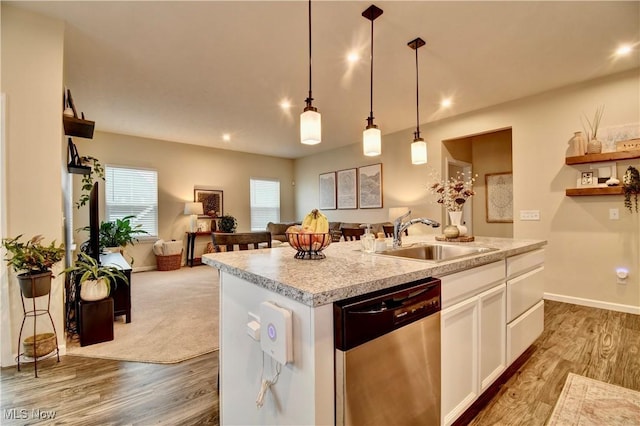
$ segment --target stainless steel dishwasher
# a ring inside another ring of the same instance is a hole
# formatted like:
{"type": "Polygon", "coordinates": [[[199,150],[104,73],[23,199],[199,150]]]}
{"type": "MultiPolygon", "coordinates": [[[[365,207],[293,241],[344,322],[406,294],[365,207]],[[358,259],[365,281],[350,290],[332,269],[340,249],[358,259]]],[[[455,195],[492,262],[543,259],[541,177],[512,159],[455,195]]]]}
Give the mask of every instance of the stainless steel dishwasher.
{"type": "Polygon", "coordinates": [[[334,303],[334,319],[336,394],[336,425],[407,425],[436,426],[440,424],[440,279],[430,278],[334,303]]]}

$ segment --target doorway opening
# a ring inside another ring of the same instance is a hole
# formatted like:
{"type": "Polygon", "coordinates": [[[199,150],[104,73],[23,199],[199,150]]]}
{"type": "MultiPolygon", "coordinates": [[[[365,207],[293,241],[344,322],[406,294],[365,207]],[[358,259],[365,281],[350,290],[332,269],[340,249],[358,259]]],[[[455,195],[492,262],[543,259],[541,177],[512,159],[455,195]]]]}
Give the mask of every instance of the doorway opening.
{"type": "MultiPolygon", "coordinates": [[[[488,214],[488,205],[486,181],[486,176],[504,173],[512,174],[512,128],[507,128],[443,141],[443,165],[445,178],[455,177],[457,172],[464,173],[465,176],[475,176],[474,188],[475,194],[466,204],[463,210],[463,224],[469,229],[469,235],[513,238],[513,213],[511,213],[511,220],[494,221],[488,214]]],[[[511,210],[513,210],[513,194],[509,193],[511,203],[511,210]]]]}

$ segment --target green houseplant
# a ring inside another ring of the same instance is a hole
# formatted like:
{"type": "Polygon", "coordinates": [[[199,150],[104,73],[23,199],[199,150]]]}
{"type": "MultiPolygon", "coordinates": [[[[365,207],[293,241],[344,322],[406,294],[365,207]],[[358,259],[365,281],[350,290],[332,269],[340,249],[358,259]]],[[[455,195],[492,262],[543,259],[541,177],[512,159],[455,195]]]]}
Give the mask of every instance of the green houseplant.
{"type": "Polygon", "coordinates": [[[219,218],[218,225],[219,230],[224,233],[232,233],[236,231],[237,225],[237,221],[234,216],[228,215],[224,215],[219,218]]]}
{"type": "Polygon", "coordinates": [[[55,239],[48,245],[43,244],[44,237],[40,235],[36,235],[26,242],[21,241],[22,235],[12,238],[6,238],[2,240],[2,245],[7,251],[8,257],[4,258],[8,266],[12,268],[15,272],[21,272],[17,276],[23,295],[28,298],[36,297],[48,294],[50,292],[52,275],[51,267],[65,257],[65,251],[64,244],[56,245],[55,239]]]}
{"type": "MultiPolygon", "coordinates": [[[[129,244],[133,245],[139,239],[135,236],[149,233],[142,229],[142,225],[132,225],[131,220],[136,216],[130,215],[114,221],[104,222],[100,222],[99,233],[99,246],[101,251],[107,248],[119,247],[122,253],[124,247],[129,244]]],[[[78,230],[90,231],[90,226],[86,226],[78,230]]]]}
{"type": "Polygon", "coordinates": [[[78,209],[86,204],[89,200],[94,181],[94,173],[99,178],[103,180],[105,179],[105,173],[104,168],[97,158],[90,156],[84,156],[80,158],[82,164],[91,165],[91,169],[88,174],[83,175],[81,183],[82,183],[81,194],[79,200],[75,203],[78,209]]]}
{"type": "Polygon", "coordinates": [[[109,296],[111,289],[111,284],[117,287],[117,280],[121,279],[124,283],[128,285],[128,280],[125,274],[119,269],[114,266],[99,264],[97,260],[85,253],[80,252],[78,259],[73,265],[65,269],[64,272],[78,274],[80,277],[80,287],[81,285],[80,295],[81,299],[88,301],[94,301],[103,299],[109,296]]]}

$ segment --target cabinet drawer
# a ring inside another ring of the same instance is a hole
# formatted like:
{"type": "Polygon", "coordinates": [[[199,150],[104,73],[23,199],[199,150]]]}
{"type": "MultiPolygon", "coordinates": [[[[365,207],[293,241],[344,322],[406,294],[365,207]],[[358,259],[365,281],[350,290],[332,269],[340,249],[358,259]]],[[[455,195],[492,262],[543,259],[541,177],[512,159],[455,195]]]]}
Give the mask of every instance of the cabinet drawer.
{"type": "Polygon", "coordinates": [[[476,295],[504,281],[505,277],[505,271],[504,260],[503,260],[441,277],[441,291],[442,309],[446,308],[476,295]]]}
{"type": "Polygon", "coordinates": [[[537,268],[517,277],[507,281],[507,322],[512,321],[543,298],[544,288],[544,266],[538,266],[537,268]]]}
{"type": "Polygon", "coordinates": [[[507,364],[510,365],[539,337],[543,330],[544,326],[544,301],[542,300],[512,322],[507,325],[507,364]]]}
{"type": "Polygon", "coordinates": [[[544,249],[540,249],[510,257],[506,259],[507,271],[506,269],[508,279],[528,271],[537,267],[544,263],[544,249]]]}

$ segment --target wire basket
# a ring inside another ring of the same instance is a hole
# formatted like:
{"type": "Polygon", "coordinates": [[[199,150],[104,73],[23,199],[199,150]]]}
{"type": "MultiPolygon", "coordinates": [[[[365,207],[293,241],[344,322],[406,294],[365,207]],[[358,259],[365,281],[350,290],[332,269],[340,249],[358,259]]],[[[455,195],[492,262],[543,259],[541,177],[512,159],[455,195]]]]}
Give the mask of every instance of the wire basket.
{"type": "Polygon", "coordinates": [[[292,247],[298,251],[294,257],[297,259],[323,259],[326,257],[321,251],[329,245],[332,240],[330,233],[286,233],[287,240],[292,247]]]}
{"type": "Polygon", "coordinates": [[[181,253],[173,255],[156,255],[157,265],[157,270],[162,271],[167,271],[176,270],[180,269],[181,265],[182,255],[182,250],[181,253]]]}
{"type": "Polygon", "coordinates": [[[30,336],[26,338],[23,342],[24,354],[29,357],[41,357],[50,353],[56,349],[56,337],[54,333],[45,333],[41,334],[36,334],[34,339],[34,336],[30,336]],[[35,345],[33,344],[35,339],[35,345]]]}

